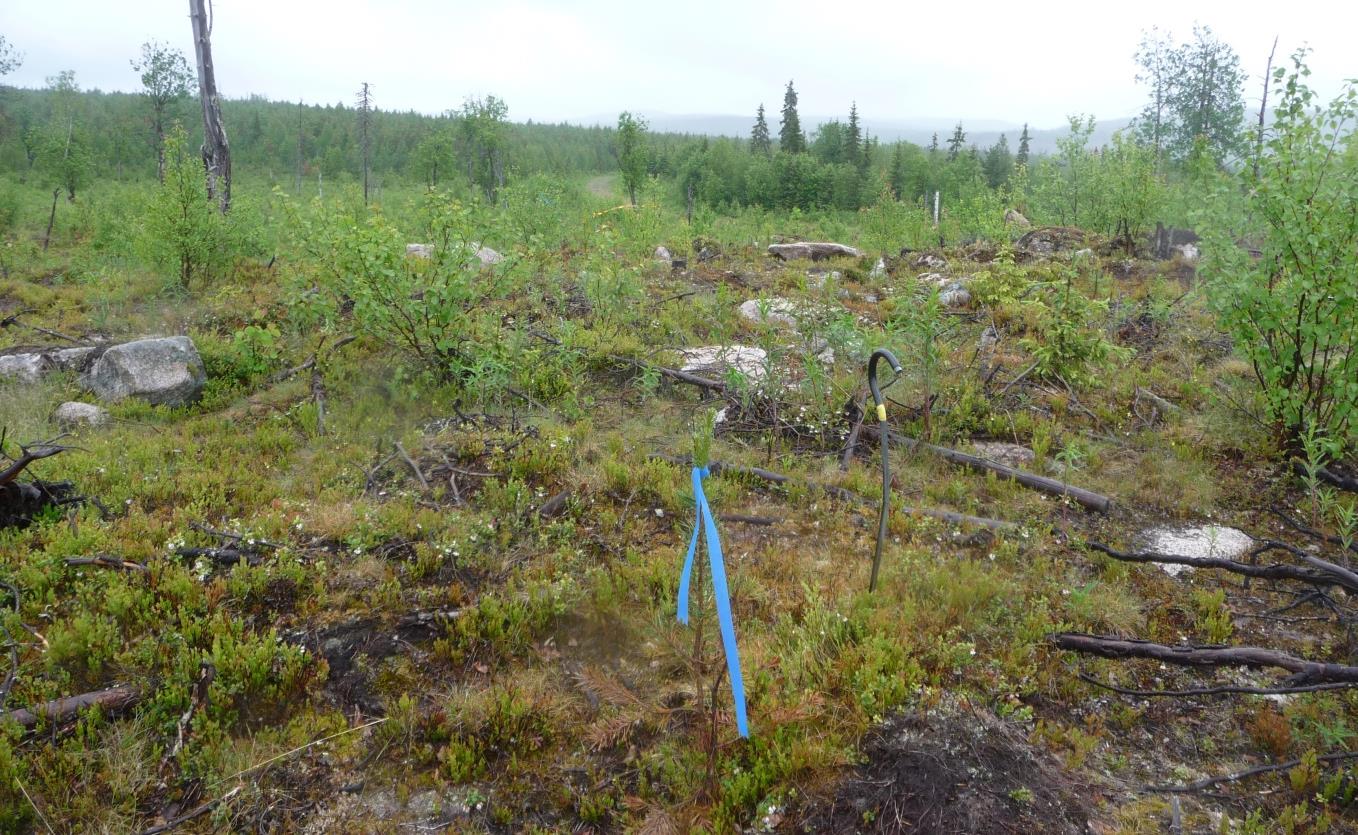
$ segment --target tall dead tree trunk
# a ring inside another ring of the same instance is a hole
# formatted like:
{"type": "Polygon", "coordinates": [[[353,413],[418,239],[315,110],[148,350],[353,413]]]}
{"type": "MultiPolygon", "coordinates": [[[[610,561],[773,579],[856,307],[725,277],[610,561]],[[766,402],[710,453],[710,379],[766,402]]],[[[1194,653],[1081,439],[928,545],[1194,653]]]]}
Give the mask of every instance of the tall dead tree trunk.
{"type": "MultiPolygon", "coordinates": [[[[57,186],[54,190],[51,210],[43,244],[43,251],[47,252],[54,225],[56,210],[61,188],[57,186]]],[[[69,152],[73,134],[73,119],[69,119],[68,124],[68,132],[63,153],[62,169],[65,170],[65,164],[69,157],[69,152]]],[[[72,191],[72,201],[75,199],[72,191]]]]}
{"type": "Polygon", "coordinates": [[[209,198],[217,201],[220,211],[224,214],[229,211],[230,203],[231,168],[228,142],[222,118],[219,98],[216,85],[210,45],[211,22],[203,0],[189,0],[191,21],[193,29],[200,98],[203,110],[205,132],[202,153],[205,168],[209,198]]]}
{"type": "Polygon", "coordinates": [[[298,195],[302,193],[305,153],[305,111],[303,103],[299,99],[299,109],[295,179],[295,190],[298,195]]]}
{"type": "Polygon", "coordinates": [[[1259,170],[1263,149],[1265,120],[1269,87],[1272,80],[1272,66],[1278,40],[1276,35],[1268,60],[1264,76],[1262,98],[1258,118],[1258,133],[1256,139],[1255,157],[1253,163],[1253,175],[1256,181],[1259,176],[1259,170]]]}
{"type": "Polygon", "coordinates": [[[364,197],[364,205],[368,205],[370,198],[370,167],[372,99],[369,82],[363,82],[358,95],[358,105],[364,197]]]}

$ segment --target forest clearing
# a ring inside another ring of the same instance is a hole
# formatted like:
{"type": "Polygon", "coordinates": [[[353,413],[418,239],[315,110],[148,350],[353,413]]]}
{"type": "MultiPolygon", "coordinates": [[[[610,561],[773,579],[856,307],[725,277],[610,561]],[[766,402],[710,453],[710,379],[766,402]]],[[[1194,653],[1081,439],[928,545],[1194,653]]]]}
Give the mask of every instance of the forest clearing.
{"type": "MultiPolygon", "coordinates": [[[[876,140],[857,113],[802,131],[791,81],[779,115],[759,110],[748,138],[661,133],[630,111],[609,128],[510,122],[504,100],[480,96],[439,117],[377,109],[367,83],[352,107],[218,98],[208,33],[194,11],[195,60],[154,41],[133,62],[146,88],[138,94],[84,90],[65,72],[40,89],[0,86],[0,832],[532,832],[1309,833],[1358,831],[1358,666],[1353,595],[1358,595],[1358,150],[1355,87],[1324,100],[1308,88],[1307,52],[1272,56],[1248,114],[1239,59],[1204,26],[1183,44],[1147,36],[1136,59],[1165,101],[1100,145],[1093,116],[1073,116],[1050,151],[967,145],[965,127],[932,146],[876,140]]],[[[26,58],[0,37],[0,82],[26,58]]]]}

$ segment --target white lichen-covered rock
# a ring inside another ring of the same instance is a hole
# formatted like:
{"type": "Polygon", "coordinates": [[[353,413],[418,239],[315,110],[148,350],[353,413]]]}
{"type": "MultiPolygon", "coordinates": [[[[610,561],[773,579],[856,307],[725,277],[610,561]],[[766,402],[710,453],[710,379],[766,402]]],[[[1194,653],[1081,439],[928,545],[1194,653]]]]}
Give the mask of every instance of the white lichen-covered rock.
{"type": "Polygon", "coordinates": [[[925,268],[934,271],[940,271],[947,268],[947,261],[942,257],[928,253],[923,253],[916,258],[914,262],[915,266],[925,268]]]}
{"type": "Polygon", "coordinates": [[[694,374],[712,377],[722,377],[729,371],[734,370],[753,380],[762,380],[767,373],[767,352],[760,348],[735,344],[686,348],[679,351],[683,361],[680,370],[694,374]]]}
{"type": "Polygon", "coordinates": [[[1031,228],[1031,222],[1021,213],[1013,209],[1009,209],[1005,214],[1005,223],[1021,228],[1031,228]]]}
{"type": "Polygon", "coordinates": [[[111,347],[101,355],[82,380],[84,387],[106,402],[116,402],[129,397],[136,397],[154,405],[181,406],[195,401],[201,394],[206,378],[202,361],[192,341],[186,336],[143,339],[111,347]]]}
{"type": "Polygon", "coordinates": [[[36,353],[23,353],[0,356],[0,381],[8,380],[23,383],[30,383],[37,382],[52,367],[50,362],[44,354],[36,353]]]}
{"type": "Polygon", "coordinates": [[[1183,262],[1191,266],[1195,266],[1198,262],[1200,258],[1200,250],[1194,243],[1186,243],[1173,248],[1183,262]]]}
{"type": "Polygon", "coordinates": [[[775,297],[766,299],[752,299],[742,303],[738,309],[739,315],[748,321],[795,329],[798,325],[798,317],[803,316],[808,312],[804,307],[788,299],[775,297]]]}
{"type": "Polygon", "coordinates": [[[68,431],[83,427],[95,427],[105,425],[110,419],[109,413],[104,409],[96,405],[80,402],[72,401],[61,404],[53,413],[52,420],[63,430],[68,431]]]}
{"type": "Polygon", "coordinates": [[[972,443],[976,455],[1016,469],[1031,469],[1035,459],[1035,453],[1029,448],[1016,444],[997,441],[977,441],[972,443]]]}
{"type": "Polygon", "coordinates": [[[668,264],[672,262],[672,253],[663,245],[661,246],[657,246],[654,252],[654,260],[668,264]]]}
{"type": "Polygon", "coordinates": [[[827,281],[835,283],[839,283],[843,277],[841,272],[836,270],[827,272],[826,271],[817,269],[806,272],[808,288],[818,290],[824,288],[827,281]]]}
{"type": "Polygon", "coordinates": [[[476,249],[476,255],[483,266],[488,266],[500,263],[504,260],[504,255],[491,248],[474,244],[473,245],[476,249]]]}
{"type": "MultiPolygon", "coordinates": [[[[497,264],[504,260],[504,256],[493,249],[482,246],[478,243],[473,242],[468,245],[483,266],[487,266],[497,264]]],[[[406,256],[424,259],[432,258],[435,252],[435,248],[432,244],[414,243],[407,243],[406,248],[406,256]]]]}
{"type": "Polygon", "coordinates": [[[832,242],[798,242],[794,243],[773,244],[768,247],[768,253],[785,261],[796,260],[821,260],[837,257],[850,257],[855,258],[862,257],[863,253],[854,247],[832,242]]]}
{"type": "Polygon", "coordinates": [[[881,280],[887,278],[888,272],[886,261],[882,258],[878,258],[869,274],[869,278],[876,280],[881,280]]]}
{"type": "Polygon", "coordinates": [[[945,307],[951,309],[960,309],[968,307],[971,303],[972,296],[968,288],[961,282],[954,281],[939,291],[939,302],[945,307]]]}
{"type": "Polygon", "coordinates": [[[922,273],[917,276],[917,280],[923,283],[930,284],[940,287],[946,286],[948,282],[947,276],[937,272],[929,272],[927,273],[922,273]]]}
{"type": "MultiPolygon", "coordinates": [[[[1155,554],[1195,557],[1211,557],[1235,559],[1245,555],[1256,543],[1254,539],[1244,532],[1235,528],[1216,525],[1194,526],[1164,526],[1152,528],[1142,532],[1141,539],[1144,549],[1155,554]]],[[[1192,571],[1191,566],[1168,563],[1156,563],[1159,567],[1172,576],[1177,576],[1185,571],[1192,571]]]]}

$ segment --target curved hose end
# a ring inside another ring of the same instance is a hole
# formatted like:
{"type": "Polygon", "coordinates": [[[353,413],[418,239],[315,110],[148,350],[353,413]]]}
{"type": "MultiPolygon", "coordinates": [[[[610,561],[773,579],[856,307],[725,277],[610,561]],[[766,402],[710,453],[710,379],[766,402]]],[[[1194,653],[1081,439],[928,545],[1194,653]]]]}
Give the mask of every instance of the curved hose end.
{"type": "Polygon", "coordinates": [[[868,364],[868,380],[871,393],[876,405],[882,408],[884,401],[877,380],[877,361],[885,358],[896,374],[902,373],[902,367],[893,353],[885,348],[879,348],[873,351],[868,364]]]}

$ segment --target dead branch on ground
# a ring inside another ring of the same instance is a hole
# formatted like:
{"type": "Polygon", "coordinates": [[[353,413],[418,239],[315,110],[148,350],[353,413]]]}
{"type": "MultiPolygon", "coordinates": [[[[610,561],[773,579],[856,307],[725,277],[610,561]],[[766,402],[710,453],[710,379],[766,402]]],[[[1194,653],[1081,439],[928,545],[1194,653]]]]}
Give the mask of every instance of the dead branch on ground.
{"type": "Polygon", "coordinates": [[[1172,646],[1142,640],[1074,633],[1057,633],[1051,637],[1056,646],[1062,649],[1113,659],[1144,658],[1185,667],[1212,668],[1227,666],[1241,666],[1257,669],[1278,668],[1293,674],[1283,680],[1283,686],[1301,686],[1311,684],[1338,682],[1358,684],[1358,667],[1304,659],[1273,649],[1249,646],[1186,645],[1172,646]]]}
{"type": "MultiPolygon", "coordinates": [[[[910,450],[920,449],[943,458],[951,463],[984,472],[993,472],[1000,476],[1014,481],[1026,487],[1050,494],[1069,497],[1086,508],[1101,512],[1107,512],[1113,502],[1109,497],[1050,478],[1001,464],[991,460],[949,448],[923,442],[895,432],[890,431],[891,442],[910,450]]],[[[880,432],[876,426],[863,426],[863,434],[880,441],[880,432]]]]}

